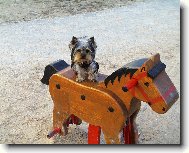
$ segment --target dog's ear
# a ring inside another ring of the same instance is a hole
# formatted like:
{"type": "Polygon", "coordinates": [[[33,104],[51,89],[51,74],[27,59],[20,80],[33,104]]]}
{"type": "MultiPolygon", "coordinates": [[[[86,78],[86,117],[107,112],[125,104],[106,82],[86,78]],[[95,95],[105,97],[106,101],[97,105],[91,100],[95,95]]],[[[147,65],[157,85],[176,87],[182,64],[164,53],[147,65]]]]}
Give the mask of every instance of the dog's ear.
{"type": "Polygon", "coordinates": [[[94,49],[98,48],[97,47],[94,37],[90,37],[89,39],[89,43],[90,41],[94,49]]]}
{"type": "Polygon", "coordinates": [[[71,42],[73,45],[77,43],[78,38],[74,36],[73,35],[71,42]]]}
{"type": "Polygon", "coordinates": [[[69,45],[70,50],[72,51],[72,50],[75,46],[78,40],[78,38],[74,36],[73,36],[71,41],[69,45]]]}
{"type": "Polygon", "coordinates": [[[89,38],[92,43],[95,43],[94,37],[90,37],[92,38],[89,38]]]}

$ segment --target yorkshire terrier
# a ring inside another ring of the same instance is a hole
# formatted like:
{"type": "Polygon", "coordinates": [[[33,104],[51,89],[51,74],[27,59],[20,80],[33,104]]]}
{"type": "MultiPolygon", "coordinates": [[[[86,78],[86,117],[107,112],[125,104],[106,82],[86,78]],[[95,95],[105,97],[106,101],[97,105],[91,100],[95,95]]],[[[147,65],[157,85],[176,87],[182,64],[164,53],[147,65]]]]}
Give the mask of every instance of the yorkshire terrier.
{"type": "Polygon", "coordinates": [[[71,51],[71,67],[76,74],[76,81],[79,82],[85,81],[88,76],[89,81],[96,82],[97,80],[99,66],[97,62],[94,61],[95,57],[97,45],[96,44],[94,37],[90,37],[90,38],[86,36],[82,37],[78,37],[78,38],[73,36],[71,41],[69,45],[69,47],[71,51]]]}

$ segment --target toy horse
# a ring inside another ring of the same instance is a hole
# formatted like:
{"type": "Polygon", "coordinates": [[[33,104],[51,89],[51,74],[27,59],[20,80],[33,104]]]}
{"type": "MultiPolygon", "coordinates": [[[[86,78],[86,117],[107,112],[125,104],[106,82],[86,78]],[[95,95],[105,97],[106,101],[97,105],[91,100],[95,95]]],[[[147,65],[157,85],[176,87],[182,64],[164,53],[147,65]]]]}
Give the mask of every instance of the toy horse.
{"type": "Polygon", "coordinates": [[[88,123],[89,123],[89,133],[91,133],[90,128],[96,127],[104,133],[104,137],[107,144],[114,143],[119,144],[120,142],[119,134],[126,125],[126,121],[130,119],[130,143],[136,143],[137,137],[137,133],[135,123],[135,119],[140,109],[141,101],[148,103],[152,110],[160,114],[166,113],[178,98],[178,92],[165,71],[166,65],[160,61],[160,55],[156,54],[150,58],[139,59],[127,64],[110,75],[108,76],[100,74],[97,83],[87,81],[85,82],[79,83],[75,81],[76,76],[70,67],[64,69],[51,76],[49,82],[49,90],[54,103],[53,118],[53,129],[58,129],[58,133],[63,135],[67,134],[67,120],[72,114],[76,116],[80,119],[88,123]]]}

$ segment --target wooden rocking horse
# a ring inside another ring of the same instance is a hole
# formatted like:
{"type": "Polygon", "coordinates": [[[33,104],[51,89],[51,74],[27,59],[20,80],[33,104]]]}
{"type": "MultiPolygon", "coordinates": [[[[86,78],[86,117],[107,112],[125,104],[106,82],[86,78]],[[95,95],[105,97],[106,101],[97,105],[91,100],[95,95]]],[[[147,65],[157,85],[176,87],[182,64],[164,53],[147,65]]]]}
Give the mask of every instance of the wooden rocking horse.
{"type": "Polygon", "coordinates": [[[139,59],[127,64],[110,75],[108,76],[100,74],[97,82],[96,83],[88,81],[80,83],[75,81],[76,76],[72,70],[68,65],[63,70],[59,71],[51,76],[49,82],[49,90],[54,103],[53,118],[53,131],[48,136],[49,138],[58,133],[63,135],[67,135],[68,121],[71,117],[73,123],[74,117],[77,122],[82,120],[89,123],[88,134],[88,144],[99,144],[100,140],[100,134],[101,128],[104,135],[105,140],[107,144],[113,144],[111,143],[119,144],[120,140],[119,135],[122,130],[124,135],[125,143],[129,144],[133,143],[137,143],[138,133],[136,129],[135,120],[141,105],[141,101],[147,102],[154,111],[160,114],[166,113],[178,98],[179,97],[178,92],[165,71],[166,65],[160,61],[160,55],[156,54],[150,58],[139,59]]]}

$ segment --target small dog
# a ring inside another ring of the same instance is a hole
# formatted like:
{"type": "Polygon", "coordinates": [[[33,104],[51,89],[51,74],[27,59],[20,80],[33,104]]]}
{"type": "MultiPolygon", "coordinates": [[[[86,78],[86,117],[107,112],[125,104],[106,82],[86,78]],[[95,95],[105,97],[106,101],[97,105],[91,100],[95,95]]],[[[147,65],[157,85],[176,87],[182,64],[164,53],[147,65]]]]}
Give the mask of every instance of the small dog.
{"type": "Polygon", "coordinates": [[[96,82],[98,73],[99,66],[97,62],[94,61],[95,57],[96,51],[97,46],[93,36],[90,38],[86,36],[82,37],[78,37],[78,38],[73,36],[71,42],[70,41],[69,47],[71,51],[71,68],[73,69],[77,76],[76,79],[77,82],[81,82],[85,80],[88,74],[88,79],[91,81],[96,82]]]}

